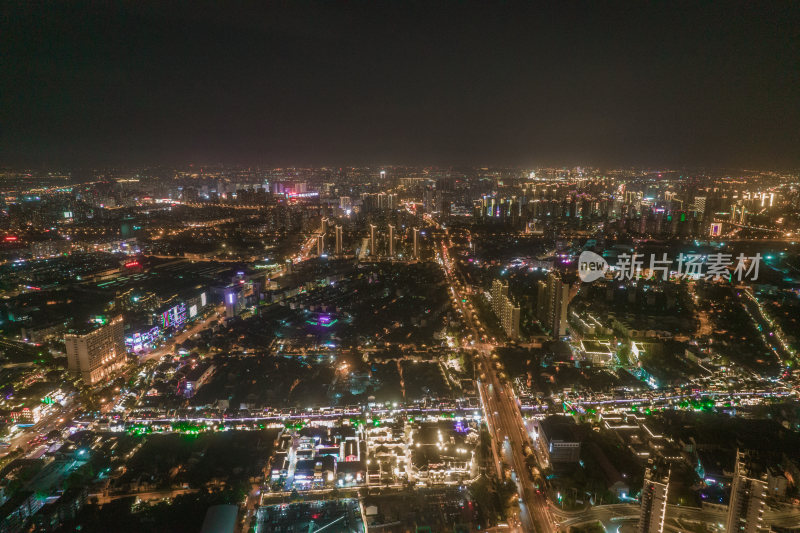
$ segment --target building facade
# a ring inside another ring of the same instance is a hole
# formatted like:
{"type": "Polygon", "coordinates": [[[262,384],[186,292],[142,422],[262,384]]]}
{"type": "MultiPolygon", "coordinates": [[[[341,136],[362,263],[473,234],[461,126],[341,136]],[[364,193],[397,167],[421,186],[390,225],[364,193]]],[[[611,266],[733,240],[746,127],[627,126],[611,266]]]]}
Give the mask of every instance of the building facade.
{"type": "Polygon", "coordinates": [[[559,272],[551,271],[545,280],[539,281],[537,287],[537,318],[553,339],[557,339],[567,334],[567,312],[570,289],[569,284],[564,283],[559,272]]]}
{"type": "Polygon", "coordinates": [[[667,507],[667,502],[669,482],[669,475],[668,471],[664,471],[651,464],[645,473],[645,478],[641,496],[641,501],[640,516],[637,528],[637,533],[662,533],[664,528],[665,515],[667,507]]]}
{"type": "Polygon", "coordinates": [[[519,339],[520,308],[509,295],[508,288],[508,283],[498,280],[494,280],[492,284],[491,294],[492,302],[492,308],[507,336],[512,339],[519,339]]]}
{"type": "Polygon", "coordinates": [[[126,354],[124,339],[124,325],[122,315],[113,318],[106,323],[95,328],[85,333],[70,333],[65,336],[65,341],[68,363],[68,370],[73,376],[81,378],[86,385],[93,385],[106,380],[125,364],[126,354]]]}
{"type": "Polygon", "coordinates": [[[730,533],[759,533],[765,531],[763,519],[767,493],[767,485],[766,476],[755,477],[749,468],[747,454],[737,451],[734,479],[731,488],[731,495],[727,518],[726,531],[730,533]]]}
{"type": "Polygon", "coordinates": [[[549,463],[576,463],[580,460],[581,446],[580,441],[576,438],[574,430],[574,422],[570,419],[558,419],[561,417],[549,417],[539,422],[539,440],[541,448],[544,452],[545,457],[549,463]]]}

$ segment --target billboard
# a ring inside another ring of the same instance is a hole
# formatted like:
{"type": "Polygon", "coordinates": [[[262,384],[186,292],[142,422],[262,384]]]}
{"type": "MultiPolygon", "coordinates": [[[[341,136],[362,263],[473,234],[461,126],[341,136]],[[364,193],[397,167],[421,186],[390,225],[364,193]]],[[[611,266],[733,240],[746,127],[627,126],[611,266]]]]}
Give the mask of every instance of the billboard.
{"type": "Polygon", "coordinates": [[[186,307],[185,303],[181,302],[163,312],[161,317],[162,327],[166,329],[170,327],[180,327],[187,319],[186,307]]]}

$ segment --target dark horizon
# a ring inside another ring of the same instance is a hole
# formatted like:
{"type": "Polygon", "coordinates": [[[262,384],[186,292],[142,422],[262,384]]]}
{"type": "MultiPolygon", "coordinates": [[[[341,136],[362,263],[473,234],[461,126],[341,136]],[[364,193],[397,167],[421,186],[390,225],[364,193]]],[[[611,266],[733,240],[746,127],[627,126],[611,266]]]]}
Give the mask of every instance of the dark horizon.
{"type": "Polygon", "coordinates": [[[0,86],[0,166],[130,166],[206,164],[269,166],[534,166],[797,168],[800,158],[800,3],[653,4],[635,3],[605,4],[574,2],[536,6],[515,4],[445,3],[275,3],[239,11],[227,5],[128,3],[102,8],[88,4],[8,3],[2,8],[3,76],[0,86]]]}

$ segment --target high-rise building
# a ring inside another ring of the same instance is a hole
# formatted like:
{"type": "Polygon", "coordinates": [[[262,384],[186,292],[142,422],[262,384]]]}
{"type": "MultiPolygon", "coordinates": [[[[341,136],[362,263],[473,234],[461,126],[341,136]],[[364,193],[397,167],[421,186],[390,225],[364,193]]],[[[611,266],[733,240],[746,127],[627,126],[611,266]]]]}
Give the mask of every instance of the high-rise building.
{"type": "Polygon", "coordinates": [[[423,192],[423,209],[425,213],[430,213],[435,211],[435,197],[433,188],[430,186],[426,186],[423,192]]]}
{"type": "Polygon", "coordinates": [[[361,196],[362,203],[361,204],[363,212],[372,212],[379,209],[379,203],[378,194],[372,193],[363,193],[361,196]]]}
{"type": "Polygon", "coordinates": [[[320,233],[322,234],[326,233],[327,229],[327,225],[328,219],[327,217],[323,217],[321,220],[320,233]]]}
{"type": "Polygon", "coordinates": [[[385,193],[381,192],[377,194],[377,201],[378,209],[383,210],[388,208],[388,195],[385,193]]]}
{"type": "Polygon", "coordinates": [[[640,202],[643,196],[640,191],[625,191],[625,203],[630,204],[636,204],[640,202]]]}
{"type": "Polygon", "coordinates": [[[491,294],[492,302],[492,308],[496,316],[499,316],[501,312],[501,306],[502,298],[508,297],[508,283],[497,279],[492,282],[491,294]]]}
{"type": "Polygon", "coordinates": [[[520,308],[509,295],[508,288],[508,283],[500,280],[494,280],[491,287],[492,308],[508,337],[514,339],[519,338],[520,308]]]}
{"type": "Polygon", "coordinates": [[[70,333],[65,336],[65,341],[69,371],[73,376],[81,378],[86,385],[93,385],[107,379],[125,364],[126,356],[124,340],[124,325],[122,315],[113,318],[106,323],[83,333],[70,333]]]}
{"type": "Polygon", "coordinates": [[[748,457],[746,453],[737,451],[736,462],[733,482],[731,486],[731,495],[728,510],[726,529],[727,533],[760,533],[766,530],[763,520],[767,491],[767,485],[766,476],[755,477],[748,463],[748,457]]]}
{"type": "Polygon", "coordinates": [[[646,470],[641,496],[641,505],[637,533],[663,533],[669,485],[669,471],[667,467],[656,465],[651,463],[646,470]]]}
{"type": "Polygon", "coordinates": [[[225,288],[223,295],[225,308],[226,318],[232,318],[238,316],[245,307],[245,299],[238,285],[232,285],[225,288]]]}
{"type": "Polygon", "coordinates": [[[376,246],[376,242],[375,235],[376,225],[370,223],[370,228],[369,253],[372,257],[377,255],[376,246]]]}
{"type": "Polygon", "coordinates": [[[351,198],[348,196],[343,196],[339,197],[339,208],[345,211],[350,210],[352,206],[351,198]]]}
{"type": "Polygon", "coordinates": [[[519,339],[520,312],[521,313],[520,307],[511,299],[507,297],[505,304],[504,304],[500,321],[508,337],[512,339],[519,339]]]}
{"type": "Polygon", "coordinates": [[[739,202],[732,205],[730,221],[733,223],[746,224],[748,211],[745,206],[739,202]]]}
{"type": "Polygon", "coordinates": [[[337,225],[335,229],[335,252],[338,257],[342,254],[342,225],[337,225]]]}
{"type": "Polygon", "coordinates": [[[772,207],[774,203],[774,199],[775,193],[773,192],[768,193],[764,192],[759,193],[760,203],[760,207],[772,207]]]}
{"type": "Polygon", "coordinates": [[[317,255],[320,256],[324,255],[324,234],[321,234],[317,235],[317,255]]]}
{"type": "Polygon", "coordinates": [[[702,217],[706,210],[706,197],[702,196],[703,197],[699,196],[694,198],[694,209],[698,214],[698,215],[702,217]]]}
{"type": "Polygon", "coordinates": [[[413,232],[413,256],[415,259],[419,259],[418,239],[419,233],[419,229],[414,227],[413,232]]]}
{"type": "Polygon", "coordinates": [[[395,226],[390,224],[388,227],[389,231],[388,240],[388,253],[389,257],[394,257],[394,234],[395,226]]]}
{"type": "Polygon", "coordinates": [[[551,270],[545,281],[538,281],[537,292],[537,316],[542,325],[548,332],[552,338],[557,339],[567,334],[567,309],[569,301],[570,285],[564,283],[559,273],[551,270]]]}

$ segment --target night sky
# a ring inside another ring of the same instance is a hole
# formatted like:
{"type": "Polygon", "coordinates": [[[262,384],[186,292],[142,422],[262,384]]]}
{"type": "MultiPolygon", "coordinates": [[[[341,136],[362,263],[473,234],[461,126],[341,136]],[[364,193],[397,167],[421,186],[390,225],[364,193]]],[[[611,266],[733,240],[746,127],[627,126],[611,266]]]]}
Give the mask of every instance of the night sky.
{"type": "Polygon", "coordinates": [[[69,165],[218,163],[272,165],[602,165],[777,167],[800,166],[800,2],[551,2],[545,5],[510,2],[381,2],[185,3],[47,3],[7,0],[0,3],[0,165],[69,165]]]}

